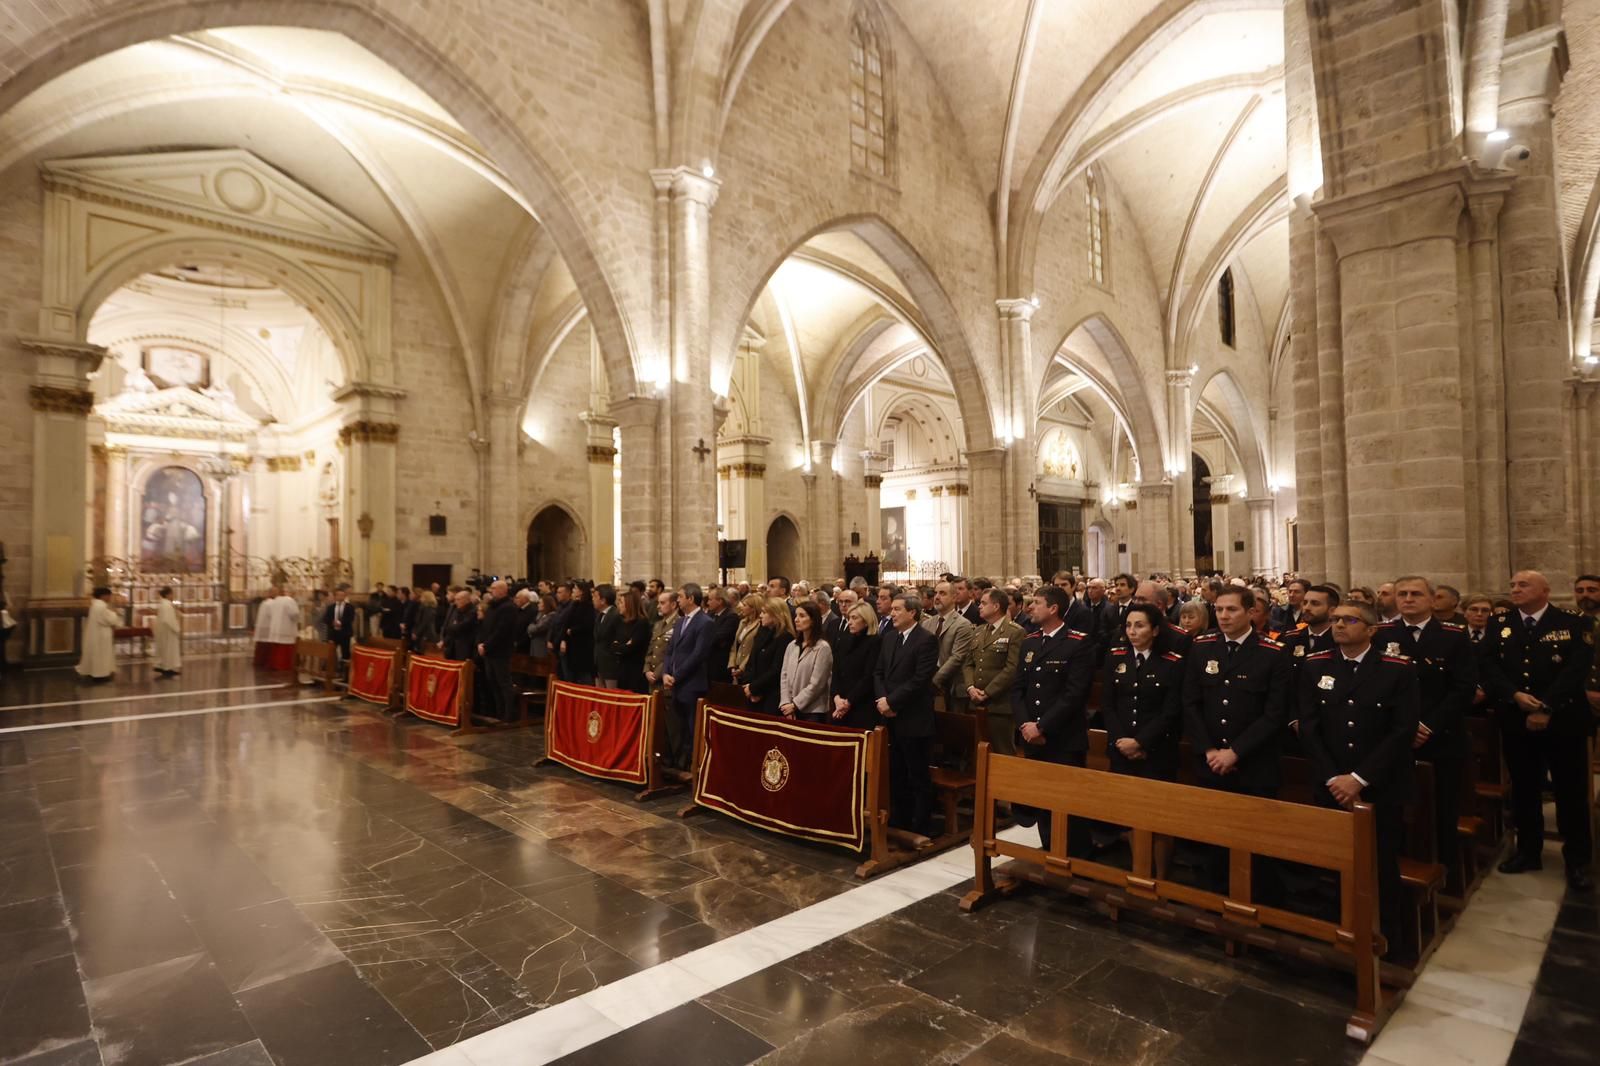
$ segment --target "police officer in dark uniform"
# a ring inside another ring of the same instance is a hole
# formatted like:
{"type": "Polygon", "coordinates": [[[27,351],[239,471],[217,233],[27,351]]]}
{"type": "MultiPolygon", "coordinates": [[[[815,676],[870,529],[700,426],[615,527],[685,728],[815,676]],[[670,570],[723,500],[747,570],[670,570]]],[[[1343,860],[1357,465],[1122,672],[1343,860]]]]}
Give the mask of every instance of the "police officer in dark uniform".
{"type": "MultiPolygon", "coordinates": [[[[1464,720],[1471,708],[1478,682],[1477,659],[1465,626],[1433,619],[1433,587],[1427,579],[1413,575],[1395,579],[1394,588],[1400,619],[1380,626],[1372,641],[1386,655],[1403,655],[1411,660],[1416,670],[1420,692],[1419,723],[1412,745],[1416,757],[1433,766],[1436,857],[1454,879],[1457,871],[1459,806],[1462,768],[1470,750],[1464,720]]],[[[1457,894],[1464,890],[1464,885],[1451,885],[1457,894]]]]}
{"type": "Polygon", "coordinates": [[[1569,888],[1582,892],[1592,891],[1592,830],[1588,800],[1590,714],[1584,694],[1584,680],[1592,660],[1592,649],[1584,638],[1589,624],[1579,616],[1549,603],[1549,582],[1537,571],[1521,571],[1513,576],[1510,591],[1512,610],[1499,612],[1490,622],[1482,651],[1482,685],[1495,708],[1512,783],[1512,803],[1517,842],[1517,853],[1499,865],[1501,873],[1516,873],[1540,869],[1543,840],[1542,783],[1547,768],[1552,782],[1569,888]]]}
{"type": "Polygon", "coordinates": [[[1301,718],[1300,740],[1322,786],[1318,802],[1348,809],[1358,800],[1373,805],[1376,823],[1380,921],[1385,935],[1393,945],[1402,929],[1402,886],[1398,861],[1404,837],[1403,807],[1414,789],[1412,744],[1418,729],[1419,688],[1416,669],[1406,656],[1385,654],[1374,643],[1374,633],[1382,634],[1374,608],[1364,604],[1347,604],[1334,611],[1336,651],[1319,652],[1307,658],[1299,676],[1298,696],[1301,718]]]}
{"type": "Polygon", "coordinates": [[[1297,667],[1308,656],[1323,651],[1331,651],[1335,647],[1331,625],[1332,611],[1340,605],[1341,597],[1338,589],[1328,585],[1315,585],[1307,590],[1302,601],[1298,623],[1284,634],[1281,641],[1289,651],[1297,667]]]}
{"type": "MultiPolygon", "coordinates": [[[[1088,725],[1086,705],[1096,663],[1095,644],[1083,631],[1069,629],[1064,621],[1072,604],[1065,591],[1053,585],[1041,587],[1034,595],[1030,613],[1040,629],[1022,642],[1016,695],[1011,705],[1019,733],[1019,751],[1024,757],[1084,767],[1088,748],[1088,725]]],[[[1068,853],[1086,854],[1089,844],[1089,827],[1086,819],[1076,818],[1069,821],[1068,853]]],[[[1051,820],[1047,812],[1036,812],[1042,847],[1050,847],[1051,820]]],[[[1035,813],[1016,805],[1013,812],[1020,824],[1028,824],[1035,813]]]]}
{"type": "Polygon", "coordinates": [[[1134,604],[1128,609],[1125,625],[1130,641],[1112,649],[1106,661],[1102,693],[1101,715],[1107,734],[1107,753],[1112,772],[1163,780],[1175,780],[1182,715],[1183,656],[1175,652],[1158,652],[1153,645],[1163,622],[1158,608],[1148,604],[1134,604]]]}
{"type": "Polygon", "coordinates": [[[1287,722],[1292,685],[1291,656],[1282,644],[1254,633],[1248,615],[1255,596],[1248,588],[1229,586],[1218,593],[1214,604],[1219,626],[1194,639],[1188,656],[1183,695],[1185,731],[1197,760],[1197,785],[1275,799],[1279,785],[1279,735],[1287,722]]]}

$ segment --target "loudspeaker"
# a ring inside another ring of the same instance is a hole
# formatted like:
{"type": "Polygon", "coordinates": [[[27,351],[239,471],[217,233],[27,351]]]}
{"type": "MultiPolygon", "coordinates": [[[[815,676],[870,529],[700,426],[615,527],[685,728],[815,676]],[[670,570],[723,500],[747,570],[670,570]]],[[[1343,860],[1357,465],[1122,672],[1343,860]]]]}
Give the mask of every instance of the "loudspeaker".
{"type": "Polygon", "coordinates": [[[746,566],[747,550],[747,540],[743,539],[736,540],[725,540],[719,541],[719,569],[738,569],[746,566]]]}

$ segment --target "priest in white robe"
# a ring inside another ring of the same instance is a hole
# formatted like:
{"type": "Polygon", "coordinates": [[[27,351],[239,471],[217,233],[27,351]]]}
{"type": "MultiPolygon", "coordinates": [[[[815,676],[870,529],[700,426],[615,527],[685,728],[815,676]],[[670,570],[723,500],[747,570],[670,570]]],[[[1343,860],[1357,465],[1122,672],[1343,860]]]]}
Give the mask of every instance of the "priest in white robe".
{"type": "Polygon", "coordinates": [[[83,634],[83,654],[75,669],[81,677],[99,683],[112,681],[115,671],[114,634],[122,621],[111,605],[112,591],[104,586],[95,588],[83,634]]]}
{"type": "Polygon", "coordinates": [[[282,589],[274,585],[259,609],[255,638],[255,666],[274,671],[287,671],[293,668],[294,651],[299,632],[300,613],[297,601],[282,589]]]}
{"type": "Polygon", "coordinates": [[[154,629],[155,660],[154,667],[157,674],[166,677],[176,676],[182,669],[181,652],[182,630],[180,618],[173,599],[174,590],[169,586],[159,589],[154,629]]]}

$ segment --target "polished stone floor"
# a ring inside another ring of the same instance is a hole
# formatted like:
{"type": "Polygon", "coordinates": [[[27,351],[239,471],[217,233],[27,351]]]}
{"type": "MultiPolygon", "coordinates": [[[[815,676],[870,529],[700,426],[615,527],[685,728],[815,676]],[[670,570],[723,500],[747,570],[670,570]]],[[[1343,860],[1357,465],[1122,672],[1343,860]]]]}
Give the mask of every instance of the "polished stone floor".
{"type": "MultiPolygon", "coordinates": [[[[180,681],[151,681],[147,665],[125,666],[113,685],[81,687],[66,673],[29,673],[0,687],[0,1061],[42,1064],[390,1064],[426,1056],[456,1066],[548,1060],[562,1048],[573,1063],[990,1063],[1327,1064],[1360,1062],[1363,1052],[1342,1036],[1349,991],[1338,976],[1264,954],[1230,961],[1211,938],[1126,918],[1115,925],[1081,902],[1029,894],[968,916],[957,909],[970,855],[963,849],[861,887],[847,853],[783,840],[710,815],[678,820],[679,795],[636,804],[629,790],[533,763],[542,749],[536,730],[452,737],[439,728],[259,680],[244,657],[192,661],[180,681]]],[[[1589,982],[1600,951],[1593,909],[1571,904],[1537,944],[1537,984],[1514,1062],[1590,1061],[1596,1030],[1589,982]]],[[[1521,1010],[1498,1030],[1510,1045],[1521,1010]]]]}

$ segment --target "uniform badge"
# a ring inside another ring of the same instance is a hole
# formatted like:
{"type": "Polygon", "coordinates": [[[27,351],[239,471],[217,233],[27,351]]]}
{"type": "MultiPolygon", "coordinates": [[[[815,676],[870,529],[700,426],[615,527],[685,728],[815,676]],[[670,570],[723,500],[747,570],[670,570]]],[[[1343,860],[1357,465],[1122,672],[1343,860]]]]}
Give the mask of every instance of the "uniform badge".
{"type": "Polygon", "coordinates": [[[1296,645],[1294,649],[1294,657],[1304,657],[1306,650],[1304,645],[1296,645]]]}
{"type": "Polygon", "coordinates": [[[1400,647],[1398,642],[1388,642],[1384,655],[1395,656],[1401,654],[1400,647]]]}
{"type": "Polygon", "coordinates": [[[773,748],[766,753],[762,767],[761,784],[767,791],[778,792],[788,783],[790,770],[788,760],[780,750],[773,748]]]}
{"type": "Polygon", "coordinates": [[[1329,675],[1324,675],[1319,679],[1318,688],[1325,691],[1334,689],[1335,680],[1333,676],[1329,675]]]}
{"type": "Polygon", "coordinates": [[[1119,663],[1115,671],[1116,674],[1125,674],[1127,670],[1127,663],[1119,663]]]}
{"type": "Polygon", "coordinates": [[[1552,664],[1559,665],[1562,661],[1562,657],[1558,654],[1552,656],[1552,664]]]}
{"type": "Polygon", "coordinates": [[[1205,673],[1209,675],[1217,675],[1220,671],[1220,666],[1218,660],[1209,660],[1206,665],[1205,669],[1205,673]]]}
{"type": "Polygon", "coordinates": [[[1510,627],[1506,627],[1501,630],[1501,639],[1508,639],[1512,636],[1512,631],[1510,627]]]}
{"type": "Polygon", "coordinates": [[[598,710],[592,710],[587,717],[586,728],[588,739],[592,742],[596,741],[600,736],[602,729],[602,718],[598,710]]]}
{"type": "Polygon", "coordinates": [[[1035,651],[1029,651],[1025,657],[1025,663],[1031,664],[1035,657],[1035,651]]]}

